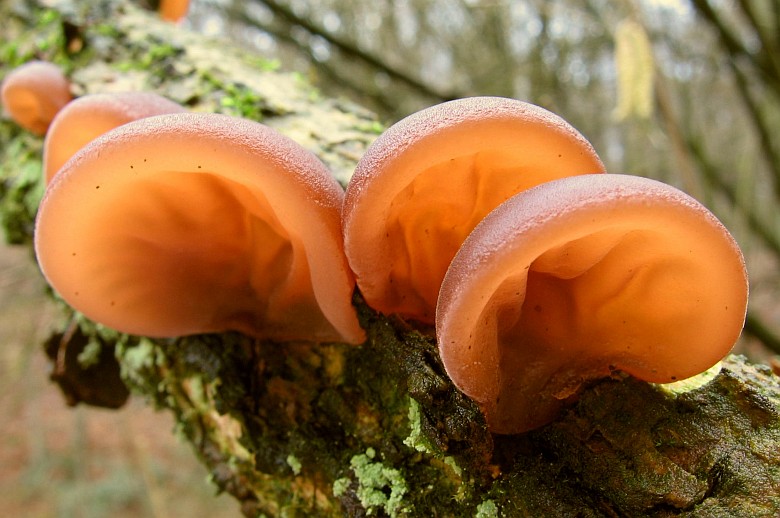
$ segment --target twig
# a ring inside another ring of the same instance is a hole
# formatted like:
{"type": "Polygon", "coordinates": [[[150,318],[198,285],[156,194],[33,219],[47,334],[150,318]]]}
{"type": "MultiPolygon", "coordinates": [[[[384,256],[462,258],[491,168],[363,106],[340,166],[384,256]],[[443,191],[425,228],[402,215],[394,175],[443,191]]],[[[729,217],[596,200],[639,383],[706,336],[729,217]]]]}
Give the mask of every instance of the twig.
{"type": "Polygon", "coordinates": [[[358,59],[374,68],[386,73],[388,76],[413,88],[424,95],[440,101],[455,99],[464,96],[454,91],[447,92],[439,91],[418,79],[370,54],[358,48],[354,44],[331,33],[309,21],[297,15],[287,7],[273,0],[257,0],[268,8],[276,15],[293,25],[299,26],[311,34],[322,37],[346,56],[358,59]]]}
{"type": "Polygon", "coordinates": [[[780,96],[780,80],[765,60],[760,60],[755,54],[751,53],[733,32],[729,30],[707,0],[691,0],[694,6],[703,19],[711,25],[717,32],[721,41],[729,55],[735,60],[741,58],[748,60],[752,65],[763,77],[767,84],[771,85],[773,91],[776,96],[780,96]]]}
{"type": "Polygon", "coordinates": [[[780,354],[780,336],[771,329],[753,312],[749,310],[745,325],[745,332],[759,340],[768,348],[777,354],[780,354]]]}

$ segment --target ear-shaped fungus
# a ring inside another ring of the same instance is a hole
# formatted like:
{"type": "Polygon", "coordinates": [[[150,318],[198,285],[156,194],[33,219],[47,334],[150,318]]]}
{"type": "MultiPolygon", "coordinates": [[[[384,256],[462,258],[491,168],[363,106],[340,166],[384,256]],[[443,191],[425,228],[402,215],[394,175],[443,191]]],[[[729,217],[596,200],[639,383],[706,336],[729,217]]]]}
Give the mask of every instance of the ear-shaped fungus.
{"type": "Polygon", "coordinates": [[[517,195],[489,214],[467,239],[453,261],[444,280],[437,309],[437,335],[443,363],[455,384],[482,407],[492,432],[517,434],[552,421],[566,399],[575,393],[583,382],[620,370],[646,381],[662,383],[686,378],[706,370],[726,355],[738,338],[744,322],[747,300],[747,275],[739,247],[721,223],[702,205],[673,187],[645,178],[611,174],[580,176],[553,181],[517,195]]]}
{"type": "Polygon", "coordinates": [[[46,136],[44,143],[43,159],[45,179],[47,183],[72,155],[92,140],[114,128],[132,121],[156,115],[185,112],[185,108],[170,100],[154,93],[144,92],[126,92],[122,93],[102,93],[83,96],[69,103],[56,115],[46,136]]]}
{"type": "Polygon", "coordinates": [[[123,332],[160,337],[232,330],[276,340],[344,341],[358,344],[364,337],[350,301],[355,284],[343,253],[340,219],[343,190],[315,156],[291,140],[259,123],[213,114],[176,114],[151,117],[126,124],[103,135],[78,152],[53,178],[41,204],[36,222],[35,245],[40,267],[49,282],[69,304],[93,320],[123,332]]]}
{"type": "Polygon", "coordinates": [[[15,69],[7,75],[3,82],[0,91],[0,96],[4,110],[21,126],[35,134],[42,135],[46,132],[53,118],[72,98],[70,91],[70,83],[59,67],[49,62],[37,61],[31,61],[15,69]]]}
{"type": "Polygon", "coordinates": [[[166,21],[175,23],[181,21],[187,14],[189,8],[190,0],[160,0],[159,13],[161,18],[166,21]]]}
{"type": "Polygon", "coordinates": [[[346,252],[361,292],[370,306],[387,314],[395,313],[425,323],[432,323],[440,285],[450,261],[465,238],[487,213],[514,194],[546,181],[572,175],[603,172],[603,165],[590,144],[572,127],[561,118],[537,106],[507,98],[477,97],[443,103],[411,115],[391,127],[373,143],[359,163],[347,189],[343,215],[346,252]]]}

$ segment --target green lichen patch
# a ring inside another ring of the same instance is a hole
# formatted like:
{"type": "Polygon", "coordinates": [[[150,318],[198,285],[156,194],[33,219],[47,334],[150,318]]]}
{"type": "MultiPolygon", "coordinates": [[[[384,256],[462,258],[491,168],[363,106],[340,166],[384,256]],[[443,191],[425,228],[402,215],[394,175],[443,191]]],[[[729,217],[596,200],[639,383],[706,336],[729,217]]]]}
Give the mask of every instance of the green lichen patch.
{"type": "Polygon", "coordinates": [[[478,505],[476,511],[475,518],[498,518],[498,508],[495,503],[491,500],[485,500],[478,505]]]}
{"type": "Polygon", "coordinates": [[[416,400],[410,398],[409,405],[409,413],[410,435],[402,442],[407,446],[414,449],[419,452],[432,453],[431,447],[425,440],[422,430],[420,407],[416,400]]]}
{"type": "Polygon", "coordinates": [[[382,509],[388,516],[395,517],[403,510],[403,499],[408,490],[408,488],[403,476],[399,470],[389,467],[375,459],[377,453],[370,447],[364,454],[356,455],[349,462],[357,481],[356,495],[369,515],[375,514],[377,508],[382,509]]]}
{"type": "Polygon", "coordinates": [[[301,473],[302,465],[301,463],[294,454],[289,454],[286,460],[288,465],[292,471],[294,475],[298,475],[301,473]]]}
{"type": "Polygon", "coordinates": [[[166,354],[151,340],[143,338],[137,341],[129,341],[122,344],[117,344],[116,354],[120,360],[122,378],[134,388],[148,395],[165,392],[165,387],[157,383],[149,385],[149,379],[155,379],[149,374],[158,372],[166,367],[167,363],[166,354]]]}
{"type": "Polygon", "coordinates": [[[333,486],[333,495],[338,498],[344,495],[353,481],[347,477],[343,477],[334,481],[333,486]]]}

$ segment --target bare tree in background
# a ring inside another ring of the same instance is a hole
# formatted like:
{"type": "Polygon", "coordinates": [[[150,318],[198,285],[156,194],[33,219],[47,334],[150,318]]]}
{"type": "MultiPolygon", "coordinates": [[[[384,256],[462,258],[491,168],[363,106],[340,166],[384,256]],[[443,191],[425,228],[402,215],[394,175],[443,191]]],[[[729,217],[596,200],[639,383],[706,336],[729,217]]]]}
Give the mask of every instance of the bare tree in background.
{"type": "Polygon", "coordinates": [[[451,0],[351,1],[233,0],[226,5],[231,33],[245,36],[250,29],[271,37],[273,51],[313,76],[327,93],[355,97],[392,122],[422,107],[455,98],[474,95],[499,95],[526,99],[563,115],[595,144],[610,171],[654,177],[681,187],[708,204],[732,230],[744,248],[752,275],[752,300],[745,331],[775,352],[780,352],[779,300],[780,222],[776,209],[780,200],[780,152],[775,136],[780,128],[780,4],[772,0],[661,2],[640,0],[575,2],[451,0]],[[641,89],[643,81],[649,81],[649,110],[635,109],[636,97],[621,112],[615,107],[627,89],[641,89]],[[649,43],[649,61],[631,41],[644,37],[649,43]],[[619,58],[621,45],[628,47],[619,58]]]}

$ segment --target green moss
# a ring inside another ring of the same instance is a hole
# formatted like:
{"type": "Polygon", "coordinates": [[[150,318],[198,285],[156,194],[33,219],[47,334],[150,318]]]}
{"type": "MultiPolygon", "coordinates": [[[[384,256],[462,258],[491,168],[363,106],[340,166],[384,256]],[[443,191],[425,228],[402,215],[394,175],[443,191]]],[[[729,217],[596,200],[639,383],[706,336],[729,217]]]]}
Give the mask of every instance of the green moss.
{"type": "Polygon", "coordinates": [[[307,76],[300,72],[293,72],[293,75],[297,84],[297,86],[307,93],[307,98],[310,102],[314,103],[322,99],[322,94],[319,89],[312,85],[312,82],[307,76]]]}
{"type": "MultiPolygon", "coordinates": [[[[3,42],[0,46],[0,62],[6,70],[10,70],[34,59],[41,59],[67,66],[70,62],[63,27],[63,18],[57,11],[48,9],[39,9],[34,12],[36,38],[27,38],[4,37],[3,42]]],[[[9,36],[8,32],[4,32],[4,36],[9,36]]]]}
{"type": "MultiPolygon", "coordinates": [[[[45,188],[42,176],[41,156],[43,139],[27,132],[9,121],[0,121],[0,216],[0,221],[6,241],[12,244],[27,244],[31,242],[35,215],[45,188]]],[[[35,37],[5,38],[0,46],[0,80],[13,69],[32,60],[46,60],[62,66],[66,73],[71,69],[74,56],[68,52],[63,25],[64,19],[57,11],[46,9],[34,11],[35,37]]]]}
{"type": "Polygon", "coordinates": [[[386,128],[382,123],[377,120],[371,120],[367,121],[363,121],[355,127],[356,130],[361,132],[379,135],[384,132],[386,128]]]}
{"type": "Polygon", "coordinates": [[[259,70],[266,72],[272,72],[280,70],[282,65],[280,60],[276,59],[269,59],[258,55],[254,55],[247,58],[249,64],[253,66],[259,70]]]}
{"type": "Polygon", "coordinates": [[[37,39],[37,50],[41,53],[48,55],[52,61],[57,61],[61,60],[66,49],[66,43],[64,33],[62,30],[62,17],[58,12],[51,10],[44,10],[39,17],[39,22],[45,30],[45,35],[37,39]]]}
{"type": "Polygon", "coordinates": [[[254,91],[242,85],[234,84],[222,85],[223,96],[220,99],[220,104],[223,109],[223,113],[252,120],[258,121],[262,120],[263,114],[263,107],[262,98],[254,91]]]}
{"type": "Polygon", "coordinates": [[[113,39],[119,38],[121,34],[116,25],[112,23],[100,23],[92,26],[92,31],[94,31],[95,35],[113,39]]]}
{"type": "Polygon", "coordinates": [[[42,169],[40,155],[41,140],[23,133],[16,128],[11,129],[10,124],[0,128],[0,133],[8,135],[8,140],[3,139],[4,147],[0,152],[0,218],[7,243],[14,244],[31,243],[35,215],[43,193],[42,169]]]}
{"type": "Polygon", "coordinates": [[[145,70],[151,69],[156,67],[161,68],[167,65],[173,59],[179,56],[184,50],[165,41],[157,41],[149,47],[147,52],[142,55],[139,60],[135,62],[138,68],[145,70]]]}

